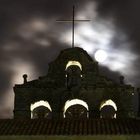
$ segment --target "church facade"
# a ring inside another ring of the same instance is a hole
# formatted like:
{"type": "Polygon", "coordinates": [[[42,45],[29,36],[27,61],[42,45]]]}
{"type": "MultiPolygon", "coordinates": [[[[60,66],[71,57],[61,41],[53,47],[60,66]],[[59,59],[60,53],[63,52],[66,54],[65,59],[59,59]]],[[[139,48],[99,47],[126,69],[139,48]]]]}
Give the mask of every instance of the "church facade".
{"type": "Polygon", "coordinates": [[[119,77],[119,84],[110,79],[100,74],[99,69],[98,63],[90,57],[86,51],[81,48],[75,47],[73,48],[69,48],[61,51],[57,58],[53,62],[49,63],[48,75],[39,77],[39,79],[31,81],[27,81],[27,76],[25,73],[23,76],[24,80],[24,84],[14,86],[15,99],[14,108],[14,118],[33,118],[31,119],[40,118],[54,119],[67,118],[77,119],[90,118],[129,118],[134,116],[132,100],[134,89],[131,85],[126,85],[124,82],[124,77],[122,76],[119,77]]]}

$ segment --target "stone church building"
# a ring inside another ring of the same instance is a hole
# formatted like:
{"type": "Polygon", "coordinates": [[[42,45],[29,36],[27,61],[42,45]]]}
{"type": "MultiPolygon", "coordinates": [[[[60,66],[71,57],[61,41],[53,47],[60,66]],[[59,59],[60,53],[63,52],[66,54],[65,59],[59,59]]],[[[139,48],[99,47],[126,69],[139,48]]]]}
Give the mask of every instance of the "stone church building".
{"type": "Polygon", "coordinates": [[[132,98],[133,100],[134,88],[130,85],[124,84],[124,77],[122,76],[118,77],[118,83],[105,76],[100,73],[98,63],[93,59],[89,55],[86,51],[78,47],[74,47],[74,5],[73,7],[73,16],[72,20],[66,20],[72,22],[72,36],[73,34],[72,48],[68,48],[64,50],[62,50],[55,60],[49,63],[48,73],[44,76],[32,81],[28,81],[28,75],[26,74],[23,75],[23,84],[16,84],[14,87],[15,98],[14,105],[14,119],[8,119],[0,120],[0,140],[46,140],[65,140],[63,139],[72,140],[100,140],[136,140],[140,139],[140,118],[137,117],[134,112],[132,98]]]}
{"type": "Polygon", "coordinates": [[[134,87],[125,84],[123,75],[119,77],[119,84],[113,81],[105,76],[101,75],[99,70],[98,63],[90,57],[86,51],[77,47],[73,48],[69,48],[61,51],[57,58],[49,64],[48,75],[40,77],[37,80],[29,81],[27,76],[25,73],[23,76],[24,83],[20,85],[15,84],[14,89],[15,94],[14,115],[14,119],[10,119],[0,120],[0,140],[47,140],[65,140],[63,139],[72,140],[100,140],[140,140],[140,119],[134,115],[133,107],[132,102],[132,98],[134,91],[134,87]]]}
{"type": "Polygon", "coordinates": [[[86,51],[78,47],[70,48],[61,51],[57,58],[53,62],[49,63],[48,74],[39,78],[38,80],[28,81],[28,78],[26,74],[23,75],[24,81],[23,85],[15,85],[14,90],[15,94],[14,115],[14,119],[25,118],[29,118],[33,119],[37,118],[58,119],[65,118],[74,119],[97,118],[127,118],[134,117],[132,98],[134,91],[134,87],[125,84],[123,76],[118,77],[119,83],[113,81],[107,77],[100,74],[98,63],[90,57],[86,51]]]}

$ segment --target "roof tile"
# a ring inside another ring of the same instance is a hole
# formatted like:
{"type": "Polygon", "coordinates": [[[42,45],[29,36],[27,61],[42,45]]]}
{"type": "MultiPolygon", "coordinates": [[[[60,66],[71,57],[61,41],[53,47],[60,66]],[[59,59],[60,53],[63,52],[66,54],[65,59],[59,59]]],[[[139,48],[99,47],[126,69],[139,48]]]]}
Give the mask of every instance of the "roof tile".
{"type": "Polygon", "coordinates": [[[96,135],[100,134],[107,135],[119,135],[123,134],[128,135],[133,135],[140,134],[140,120],[138,119],[95,119],[75,120],[71,120],[65,119],[57,120],[37,119],[32,119],[34,120],[29,119],[19,120],[12,119],[14,120],[0,120],[0,135],[96,135]]]}

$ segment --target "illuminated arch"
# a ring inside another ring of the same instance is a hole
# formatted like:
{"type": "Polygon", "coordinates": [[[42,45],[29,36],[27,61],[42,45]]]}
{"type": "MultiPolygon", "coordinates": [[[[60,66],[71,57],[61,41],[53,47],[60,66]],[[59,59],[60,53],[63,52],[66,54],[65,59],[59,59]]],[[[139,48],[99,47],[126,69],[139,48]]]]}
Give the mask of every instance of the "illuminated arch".
{"type": "Polygon", "coordinates": [[[36,102],[32,104],[31,104],[30,108],[31,112],[31,118],[33,118],[33,110],[38,107],[41,106],[43,106],[47,108],[52,112],[52,110],[48,102],[46,101],[41,100],[36,102]]]}
{"type": "MultiPolygon", "coordinates": [[[[87,103],[82,100],[78,99],[72,99],[74,100],[69,100],[65,102],[64,110],[63,115],[65,119],[65,114],[68,108],[74,105],[81,105],[87,109],[88,112],[89,110],[87,103]]],[[[88,118],[88,113],[87,116],[88,118]]]]}
{"type": "MultiPolygon", "coordinates": [[[[100,112],[102,108],[106,106],[112,106],[114,108],[115,112],[117,111],[117,107],[115,103],[115,102],[110,99],[109,100],[103,101],[100,106],[100,112]]],[[[114,115],[114,118],[116,118],[116,112],[114,115]]]]}
{"type": "Polygon", "coordinates": [[[80,62],[76,61],[69,61],[66,66],[66,71],[68,67],[71,66],[78,66],[82,72],[82,64],[81,66],[80,62]]]}
{"type": "Polygon", "coordinates": [[[117,107],[115,103],[116,102],[114,102],[110,99],[108,100],[107,100],[101,103],[100,110],[105,106],[107,105],[114,106],[112,107],[116,110],[114,111],[117,111],[117,107]]]}

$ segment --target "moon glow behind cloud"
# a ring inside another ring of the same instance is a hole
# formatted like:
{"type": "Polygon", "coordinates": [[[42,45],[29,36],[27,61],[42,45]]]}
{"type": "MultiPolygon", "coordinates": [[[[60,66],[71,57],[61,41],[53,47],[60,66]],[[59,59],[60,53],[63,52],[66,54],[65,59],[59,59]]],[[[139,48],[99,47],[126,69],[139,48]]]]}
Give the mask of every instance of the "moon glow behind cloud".
{"type": "MultiPolygon", "coordinates": [[[[136,83],[132,80],[137,74],[137,72],[131,72],[132,69],[134,69],[134,65],[135,61],[137,61],[138,57],[139,56],[131,51],[131,50],[133,46],[133,41],[128,39],[129,38],[125,31],[121,30],[118,26],[116,26],[114,17],[110,16],[109,18],[100,18],[100,17],[97,12],[94,3],[92,3],[94,8],[93,9],[91,5],[88,11],[84,11],[85,15],[84,18],[87,19],[91,19],[91,21],[86,23],[75,23],[75,45],[84,49],[93,57],[94,60],[95,56],[95,52],[98,50],[103,50],[105,51],[107,56],[105,56],[106,58],[104,62],[99,60],[97,61],[101,62],[98,64],[107,67],[110,71],[117,72],[125,76],[127,76],[127,82],[135,84],[136,83]],[[92,14],[88,15],[89,11],[92,11],[93,15],[92,14]]],[[[67,28],[65,33],[60,33],[60,41],[69,45],[71,45],[72,40],[71,39],[71,29],[69,28],[68,30],[67,28]]],[[[76,17],[80,18],[80,14],[76,17]]],[[[89,6],[87,5],[86,4],[85,8],[89,6]]],[[[63,24],[63,26],[67,26],[65,25],[63,24]]]]}
{"type": "Polygon", "coordinates": [[[95,53],[95,59],[99,62],[104,62],[107,58],[107,53],[103,50],[97,50],[95,53]]]}

